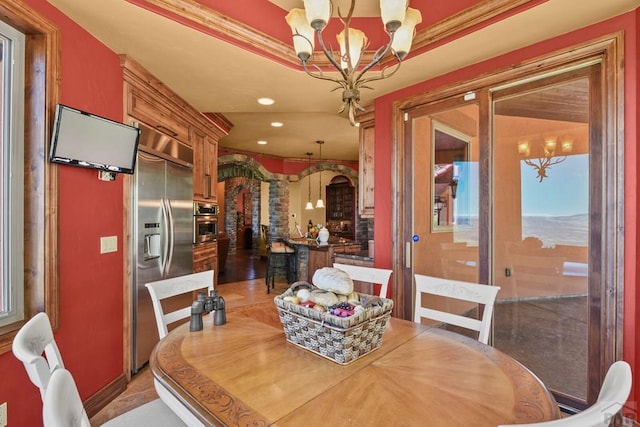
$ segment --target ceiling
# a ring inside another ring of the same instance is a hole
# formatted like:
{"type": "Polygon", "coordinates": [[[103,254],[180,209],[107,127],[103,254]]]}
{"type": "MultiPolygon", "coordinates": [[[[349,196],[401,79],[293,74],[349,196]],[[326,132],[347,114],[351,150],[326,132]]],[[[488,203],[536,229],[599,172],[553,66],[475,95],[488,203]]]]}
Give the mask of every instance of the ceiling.
{"type": "MultiPolygon", "coordinates": [[[[307,76],[300,68],[292,48],[289,29],[283,18],[291,7],[302,7],[301,0],[244,0],[240,2],[216,0],[47,0],[117,53],[129,55],[199,111],[221,113],[233,124],[230,134],[219,142],[221,147],[289,158],[305,159],[307,151],[318,155],[318,140],[324,140],[323,159],[358,160],[358,129],[350,126],[348,120],[336,114],[341,102],[341,91],[332,91],[334,84],[307,76]],[[271,97],[277,102],[269,107],[257,104],[258,97],[271,97]],[[280,129],[269,126],[272,121],[284,122],[280,129]],[[257,145],[258,140],[268,140],[268,145],[257,145]]],[[[422,11],[423,22],[417,29],[413,52],[391,78],[370,83],[374,90],[362,91],[362,105],[372,104],[374,98],[451,71],[614,16],[638,7],[640,0],[452,0],[445,6],[433,0],[412,0],[410,5],[422,11]]],[[[354,21],[363,26],[372,41],[384,40],[379,19],[378,0],[358,0],[354,21]]],[[[341,12],[348,8],[349,0],[338,0],[341,12]]],[[[320,60],[317,52],[313,59],[320,60]]]]}

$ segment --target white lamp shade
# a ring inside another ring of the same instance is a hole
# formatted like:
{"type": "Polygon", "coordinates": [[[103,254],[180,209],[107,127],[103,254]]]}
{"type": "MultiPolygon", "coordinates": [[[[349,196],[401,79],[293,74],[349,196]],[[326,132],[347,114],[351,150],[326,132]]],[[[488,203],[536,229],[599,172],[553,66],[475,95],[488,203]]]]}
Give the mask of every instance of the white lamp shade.
{"type": "Polygon", "coordinates": [[[291,28],[295,52],[299,57],[303,56],[307,58],[311,56],[314,48],[314,31],[307,21],[305,11],[299,8],[294,8],[286,16],[286,21],[291,28]]]}
{"type": "Polygon", "coordinates": [[[322,208],[326,207],[324,205],[323,199],[319,198],[317,201],[317,202],[315,207],[318,208],[322,208]]]}
{"type": "Polygon", "coordinates": [[[381,17],[382,21],[386,27],[390,24],[393,24],[390,26],[397,28],[403,23],[405,19],[405,15],[407,8],[407,0],[380,0],[381,17]]]}
{"type": "MultiPolygon", "coordinates": [[[[363,31],[353,28],[349,28],[348,32],[349,36],[349,56],[351,60],[351,66],[355,69],[360,59],[361,54],[368,41],[367,37],[363,31]]],[[[345,35],[346,29],[343,29],[336,37],[340,46],[341,62],[341,67],[344,69],[350,69],[346,55],[346,39],[345,35]]]]}
{"type": "Polygon", "coordinates": [[[316,29],[320,29],[324,28],[327,24],[330,18],[331,14],[331,5],[329,0],[304,0],[304,5],[306,13],[307,21],[312,27],[316,29]]]}
{"type": "Polygon", "coordinates": [[[313,209],[313,205],[311,201],[308,201],[306,205],[305,210],[311,210],[313,209]]]}
{"type": "Polygon", "coordinates": [[[414,35],[416,25],[422,22],[422,17],[419,10],[411,8],[407,8],[404,22],[400,28],[395,32],[392,44],[392,48],[401,59],[402,59],[409,53],[414,35]]]}

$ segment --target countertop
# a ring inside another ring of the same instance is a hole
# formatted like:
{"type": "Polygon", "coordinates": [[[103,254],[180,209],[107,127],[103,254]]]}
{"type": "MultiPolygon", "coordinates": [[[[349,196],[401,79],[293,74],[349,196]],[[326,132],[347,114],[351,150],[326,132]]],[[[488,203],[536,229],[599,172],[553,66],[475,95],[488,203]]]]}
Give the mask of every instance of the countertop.
{"type": "Polygon", "coordinates": [[[288,243],[295,245],[306,246],[310,249],[326,250],[327,248],[332,247],[348,246],[358,244],[358,243],[352,240],[331,236],[330,235],[328,243],[320,243],[314,239],[300,238],[292,238],[288,239],[288,243]]]}
{"type": "Polygon", "coordinates": [[[336,253],[335,256],[337,261],[339,259],[338,258],[355,260],[364,261],[368,261],[373,262],[374,258],[369,256],[369,254],[368,250],[364,250],[354,253],[336,253]]]}

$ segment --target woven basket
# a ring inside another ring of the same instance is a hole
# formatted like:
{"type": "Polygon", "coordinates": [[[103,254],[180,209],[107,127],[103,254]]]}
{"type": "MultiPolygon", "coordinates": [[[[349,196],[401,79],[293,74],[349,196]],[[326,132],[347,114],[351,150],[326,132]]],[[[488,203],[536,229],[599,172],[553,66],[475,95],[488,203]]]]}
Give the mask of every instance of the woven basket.
{"type": "MultiPolygon", "coordinates": [[[[331,360],[342,365],[346,365],[356,360],[360,357],[380,347],[382,343],[382,337],[393,306],[393,300],[360,294],[365,299],[375,304],[366,306],[360,314],[344,318],[315,310],[283,300],[284,297],[295,294],[295,289],[301,285],[296,283],[284,293],[274,298],[287,341],[331,360]]],[[[311,289],[315,289],[314,285],[304,284],[311,289]]]]}

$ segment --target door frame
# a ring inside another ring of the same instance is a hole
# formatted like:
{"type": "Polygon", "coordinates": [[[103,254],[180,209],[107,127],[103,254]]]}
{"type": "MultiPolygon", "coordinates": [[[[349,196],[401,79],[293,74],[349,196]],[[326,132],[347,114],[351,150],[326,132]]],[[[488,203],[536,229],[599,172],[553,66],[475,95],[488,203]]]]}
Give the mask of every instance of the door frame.
{"type": "MultiPolygon", "coordinates": [[[[411,265],[412,219],[411,183],[405,182],[405,176],[412,176],[411,165],[411,137],[410,128],[406,122],[412,110],[452,99],[460,99],[468,93],[474,93],[480,106],[480,115],[487,118],[490,105],[490,89],[567,71],[597,63],[601,63],[602,75],[602,114],[604,127],[601,134],[602,141],[606,141],[602,151],[602,194],[608,194],[602,201],[600,245],[602,249],[602,268],[600,280],[605,282],[601,292],[603,313],[600,319],[602,330],[599,372],[590,373],[587,402],[594,403],[608,366],[622,357],[624,268],[623,246],[624,202],[624,179],[623,175],[624,143],[623,33],[619,32],[523,62],[474,79],[449,85],[393,103],[392,140],[392,194],[399,196],[392,200],[392,229],[397,231],[392,235],[392,258],[394,274],[392,292],[394,303],[394,315],[406,319],[412,319],[413,295],[413,282],[411,265]]],[[[490,150],[490,122],[482,119],[479,124],[481,150],[490,150]]],[[[487,260],[480,259],[479,281],[488,284],[489,274],[487,260]]],[[[488,245],[488,227],[483,226],[483,221],[490,219],[480,218],[480,240],[488,245]]],[[[481,158],[486,164],[480,164],[480,170],[489,171],[490,153],[481,153],[481,158]]],[[[480,190],[490,193],[490,180],[484,178],[481,171],[480,190]]],[[[480,247],[480,254],[488,254],[488,248],[480,247]]],[[[481,206],[481,211],[489,211],[481,206]]]]}

